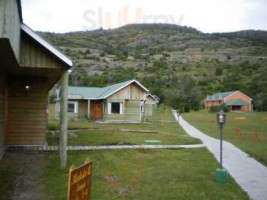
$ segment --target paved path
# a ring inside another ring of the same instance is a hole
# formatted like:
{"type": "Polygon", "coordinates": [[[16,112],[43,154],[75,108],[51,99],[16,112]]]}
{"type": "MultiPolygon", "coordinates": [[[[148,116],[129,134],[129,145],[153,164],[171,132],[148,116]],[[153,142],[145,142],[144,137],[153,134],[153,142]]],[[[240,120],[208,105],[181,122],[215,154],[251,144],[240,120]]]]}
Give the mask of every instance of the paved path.
{"type": "MultiPolygon", "coordinates": [[[[184,148],[188,149],[193,148],[199,148],[206,147],[202,144],[194,144],[190,145],[118,145],[98,146],[68,146],[67,149],[69,151],[79,151],[98,150],[117,149],[180,149],[184,148]]],[[[8,146],[7,149],[7,151],[58,151],[60,147],[56,146],[8,146]]]]}
{"type": "MultiPolygon", "coordinates": [[[[240,186],[243,190],[247,192],[250,198],[254,200],[267,200],[267,167],[263,165],[233,145],[229,142],[223,141],[223,166],[227,169],[230,174],[240,186]]],[[[174,116],[187,133],[192,137],[200,139],[203,143],[215,157],[219,163],[219,140],[208,136],[198,130],[187,122],[180,116],[178,121],[178,117],[177,112],[173,111],[174,116]]]]}

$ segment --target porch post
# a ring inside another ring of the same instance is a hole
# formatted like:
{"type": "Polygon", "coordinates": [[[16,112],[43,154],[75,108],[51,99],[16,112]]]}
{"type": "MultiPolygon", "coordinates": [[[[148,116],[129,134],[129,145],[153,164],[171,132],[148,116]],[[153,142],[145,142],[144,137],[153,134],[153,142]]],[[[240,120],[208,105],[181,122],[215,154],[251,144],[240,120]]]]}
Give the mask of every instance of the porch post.
{"type": "Polygon", "coordinates": [[[67,115],[68,89],[68,71],[65,71],[62,76],[61,79],[61,89],[60,108],[60,130],[59,145],[60,163],[60,168],[63,169],[66,167],[67,163],[67,128],[68,124],[67,119],[67,115]]]}
{"type": "Polygon", "coordinates": [[[88,105],[87,106],[88,110],[87,111],[88,119],[90,119],[90,100],[88,100],[88,105]]]}

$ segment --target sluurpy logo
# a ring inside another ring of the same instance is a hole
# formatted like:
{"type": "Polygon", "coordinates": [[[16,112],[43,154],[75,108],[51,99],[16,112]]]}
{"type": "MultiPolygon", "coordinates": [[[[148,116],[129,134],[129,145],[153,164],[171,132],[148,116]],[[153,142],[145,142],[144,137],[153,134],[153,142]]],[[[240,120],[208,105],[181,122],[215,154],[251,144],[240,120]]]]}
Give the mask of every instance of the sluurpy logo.
{"type": "Polygon", "coordinates": [[[100,7],[94,10],[85,10],[83,13],[83,21],[84,19],[83,29],[88,30],[93,30],[101,27],[103,28],[110,29],[122,26],[127,24],[148,23],[162,23],[182,25],[183,19],[184,21],[185,15],[181,14],[178,18],[171,14],[144,14],[147,12],[140,7],[136,7],[132,8],[129,6],[125,6],[120,9],[116,11],[111,11],[106,9],[102,7],[100,7]]]}

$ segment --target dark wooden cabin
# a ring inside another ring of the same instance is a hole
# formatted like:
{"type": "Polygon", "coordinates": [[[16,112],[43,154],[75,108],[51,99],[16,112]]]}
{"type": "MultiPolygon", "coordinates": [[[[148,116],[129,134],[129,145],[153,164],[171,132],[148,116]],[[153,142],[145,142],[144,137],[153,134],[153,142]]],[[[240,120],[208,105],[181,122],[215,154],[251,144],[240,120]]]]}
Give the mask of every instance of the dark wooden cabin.
{"type": "Polygon", "coordinates": [[[39,36],[27,26],[23,24],[21,10],[21,5],[19,0],[1,0],[0,3],[0,89],[0,160],[4,152],[6,146],[11,145],[46,145],[46,139],[45,135],[47,120],[48,92],[54,85],[58,81],[65,75],[65,78],[68,70],[72,65],[72,61],[39,36]]]}

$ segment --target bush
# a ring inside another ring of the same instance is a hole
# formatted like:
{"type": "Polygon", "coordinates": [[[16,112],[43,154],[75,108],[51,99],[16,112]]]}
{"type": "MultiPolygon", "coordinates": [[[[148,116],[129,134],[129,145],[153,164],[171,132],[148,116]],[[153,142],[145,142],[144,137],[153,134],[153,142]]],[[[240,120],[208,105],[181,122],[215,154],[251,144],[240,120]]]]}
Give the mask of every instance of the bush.
{"type": "Polygon", "coordinates": [[[220,76],[224,73],[223,72],[222,68],[218,67],[216,67],[215,74],[216,76],[220,76]]]}
{"type": "Polygon", "coordinates": [[[228,107],[224,104],[223,104],[216,106],[212,106],[209,111],[211,113],[215,113],[220,111],[221,110],[225,111],[223,112],[228,112],[229,111],[228,107]]]}
{"type": "Polygon", "coordinates": [[[49,102],[52,104],[54,104],[56,99],[56,95],[54,94],[52,94],[49,98],[49,102]]]}

